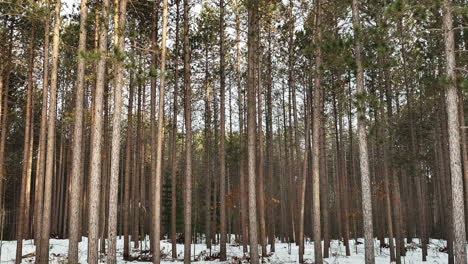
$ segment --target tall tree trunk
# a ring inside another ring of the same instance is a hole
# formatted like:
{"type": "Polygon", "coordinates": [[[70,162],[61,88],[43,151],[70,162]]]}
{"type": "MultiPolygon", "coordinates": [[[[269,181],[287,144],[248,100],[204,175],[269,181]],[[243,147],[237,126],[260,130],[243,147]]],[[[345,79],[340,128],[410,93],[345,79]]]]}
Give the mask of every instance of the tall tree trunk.
{"type": "Polygon", "coordinates": [[[258,21],[257,19],[258,7],[258,2],[251,0],[247,1],[248,17],[248,50],[247,91],[248,95],[247,98],[248,102],[247,106],[248,110],[247,116],[248,156],[248,174],[249,224],[250,254],[250,260],[252,264],[259,264],[258,247],[257,218],[256,189],[256,161],[255,148],[256,132],[255,134],[256,122],[255,73],[256,43],[258,39],[256,30],[258,21]]]}
{"type": "Polygon", "coordinates": [[[205,238],[207,247],[210,251],[211,256],[212,242],[212,226],[211,222],[212,212],[211,198],[212,194],[212,146],[211,109],[211,85],[209,81],[209,75],[208,62],[209,58],[208,53],[208,48],[206,45],[205,50],[205,67],[204,72],[205,100],[205,129],[204,133],[205,138],[204,155],[204,167],[206,175],[205,178],[205,184],[206,188],[205,197],[205,238]]]}
{"type": "Polygon", "coordinates": [[[140,154],[141,154],[140,147],[142,138],[141,137],[141,119],[142,89],[141,80],[139,76],[141,76],[141,72],[139,69],[137,80],[138,85],[137,98],[137,108],[136,112],[137,114],[136,135],[134,143],[134,164],[133,168],[134,174],[132,186],[132,204],[133,202],[132,211],[132,239],[134,242],[133,248],[138,250],[139,246],[139,227],[140,201],[141,195],[139,186],[141,179],[140,167],[142,160],[140,154]]]}
{"type": "Polygon", "coordinates": [[[0,227],[0,232],[3,233],[5,224],[3,220],[6,214],[5,211],[5,193],[6,193],[4,185],[5,185],[4,181],[5,169],[5,153],[8,123],[8,105],[9,97],[8,99],[9,85],[9,68],[6,73],[5,72],[6,77],[4,81],[5,83],[5,88],[4,90],[5,98],[3,98],[3,104],[0,108],[3,108],[2,113],[3,111],[3,116],[1,116],[1,123],[2,127],[0,137],[0,187],[1,215],[2,223],[0,227]]]}
{"type": "Polygon", "coordinates": [[[238,102],[239,124],[239,138],[240,153],[241,153],[239,161],[239,179],[240,209],[240,214],[241,230],[243,249],[243,254],[247,253],[248,225],[247,198],[245,184],[246,181],[245,176],[245,160],[244,156],[245,152],[244,145],[245,147],[244,124],[244,98],[244,94],[243,90],[241,86],[242,77],[241,68],[241,58],[240,37],[241,31],[240,10],[239,12],[240,5],[239,1],[236,1],[235,23],[236,37],[236,81],[238,92],[238,102]]]}
{"type": "Polygon", "coordinates": [[[322,1],[317,0],[315,4],[316,6],[315,25],[315,38],[314,38],[316,47],[315,54],[315,78],[314,87],[315,89],[313,103],[313,115],[312,138],[312,145],[314,146],[312,152],[312,170],[313,214],[314,253],[316,264],[322,264],[323,262],[321,239],[321,229],[320,186],[320,147],[322,112],[322,88],[321,84],[322,80],[322,51],[320,46],[322,42],[322,1]]]}
{"type": "Polygon", "coordinates": [[[186,138],[185,145],[186,143],[185,170],[185,182],[184,205],[184,247],[184,263],[189,264],[191,261],[191,252],[192,224],[191,217],[192,219],[192,127],[191,120],[192,122],[191,103],[191,83],[190,54],[189,31],[189,0],[184,0],[184,39],[183,43],[184,55],[184,86],[185,100],[184,104],[185,120],[186,138]]]}
{"type": "Polygon", "coordinates": [[[460,143],[460,136],[457,104],[459,99],[457,95],[455,69],[456,65],[455,58],[455,48],[451,4],[451,0],[443,0],[443,22],[445,46],[447,84],[446,99],[447,123],[449,138],[448,137],[449,145],[450,163],[453,218],[454,258],[454,264],[467,263],[466,250],[465,214],[464,209],[463,176],[461,168],[460,143]]]}
{"type": "Polygon", "coordinates": [[[165,85],[166,63],[166,45],[167,23],[167,13],[168,5],[167,0],[163,0],[162,27],[161,53],[160,78],[159,100],[158,109],[158,126],[156,142],[157,145],[156,150],[156,169],[154,172],[153,193],[153,239],[154,243],[153,252],[153,264],[160,264],[160,247],[161,225],[161,198],[162,158],[163,154],[162,150],[163,146],[164,130],[164,107],[165,85]]]}
{"type": "MultiPolygon", "coordinates": [[[[465,208],[465,212],[467,211],[468,207],[468,152],[468,148],[466,135],[465,130],[465,120],[464,105],[463,90],[459,85],[457,88],[457,93],[459,98],[458,107],[458,111],[460,126],[461,151],[462,153],[462,162],[463,176],[464,190],[466,190],[464,193],[465,208]]],[[[465,218],[465,228],[467,223],[468,218],[465,218]]]]}
{"type": "Polygon", "coordinates": [[[111,170],[109,188],[109,211],[108,234],[109,238],[108,253],[107,259],[110,264],[116,264],[116,247],[118,204],[118,198],[120,167],[120,152],[121,130],[122,91],[123,83],[123,62],[125,43],[125,32],[126,10],[127,0],[114,0],[114,36],[113,38],[115,50],[115,65],[114,79],[115,83],[114,92],[114,111],[112,119],[112,126],[111,161],[111,170]]]}
{"type": "Polygon", "coordinates": [[[17,215],[17,220],[16,237],[17,241],[16,254],[16,263],[21,263],[22,258],[23,238],[25,238],[27,219],[29,219],[29,211],[26,211],[26,201],[30,199],[27,183],[29,176],[29,171],[28,171],[30,156],[30,149],[32,142],[31,132],[32,126],[31,122],[32,118],[33,85],[34,86],[33,80],[34,60],[35,54],[34,50],[35,44],[35,25],[31,29],[31,37],[29,46],[28,80],[26,95],[25,116],[24,139],[22,174],[20,184],[20,194],[19,209],[17,215]]]}
{"type": "Polygon", "coordinates": [[[326,155],[326,137],[324,123],[323,117],[324,118],[323,112],[324,108],[323,106],[324,102],[324,94],[322,97],[322,108],[321,106],[322,115],[321,113],[322,118],[320,130],[320,149],[320,161],[321,177],[320,184],[321,192],[320,196],[321,210],[320,210],[323,217],[323,236],[324,242],[323,255],[324,259],[329,257],[330,245],[330,237],[329,202],[329,188],[328,175],[326,155]]]}
{"type": "Polygon", "coordinates": [[[392,207],[394,207],[391,202],[391,197],[389,173],[391,175],[389,155],[388,146],[388,134],[387,129],[388,124],[385,116],[383,96],[383,91],[380,95],[381,108],[381,112],[380,116],[382,124],[381,123],[382,130],[380,135],[382,138],[381,148],[382,156],[382,170],[384,187],[385,197],[385,215],[386,219],[390,250],[390,261],[396,261],[394,239],[394,233],[392,217],[392,207]]]}
{"type": "Polygon", "coordinates": [[[75,95],[75,115],[72,148],[73,153],[70,186],[70,201],[69,206],[70,210],[69,225],[69,243],[68,258],[71,263],[78,263],[78,244],[81,236],[80,231],[80,218],[81,200],[82,170],[82,154],[83,124],[83,110],[84,90],[85,58],[81,53],[86,52],[86,44],[87,30],[86,23],[88,12],[87,0],[81,0],[80,11],[80,32],[78,48],[78,56],[77,77],[75,95]]]}
{"type": "Polygon", "coordinates": [[[101,155],[103,126],[103,103],[106,67],[108,23],[109,0],[103,0],[102,9],[102,21],[99,34],[99,51],[100,57],[97,65],[96,74],[96,84],[94,96],[94,107],[92,128],[92,135],[90,143],[93,149],[91,153],[90,161],[89,190],[89,204],[88,227],[88,262],[92,264],[98,263],[99,218],[100,208],[100,201],[101,197],[100,193],[101,187],[101,167],[102,159],[101,155]]]}
{"type": "MultiPolygon", "coordinates": [[[[269,199],[267,199],[269,227],[268,238],[270,245],[270,251],[275,252],[275,220],[274,210],[275,206],[271,203],[274,196],[274,192],[273,167],[274,166],[273,159],[273,117],[272,94],[272,84],[273,80],[272,71],[272,57],[271,42],[269,41],[268,48],[268,54],[267,58],[268,62],[267,84],[266,99],[266,106],[267,110],[266,117],[266,161],[268,185],[268,191],[269,199]]],[[[271,19],[269,19],[267,24],[269,28],[268,32],[268,36],[269,40],[272,39],[271,30],[271,19]]],[[[281,218],[281,222],[285,219],[281,218]]],[[[282,185],[279,187],[282,188],[282,185]]],[[[284,199],[283,197],[280,199],[284,199]]]]}
{"type": "MultiPolygon", "coordinates": [[[[43,68],[42,91],[42,104],[40,126],[40,130],[36,165],[34,207],[34,239],[36,247],[40,249],[41,232],[43,207],[44,187],[44,177],[46,153],[45,148],[46,148],[47,126],[47,109],[48,95],[49,73],[49,33],[50,13],[47,13],[44,25],[44,42],[43,68]]],[[[40,250],[38,250],[36,259],[40,259],[40,250]]],[[[46,0],[47,7],[49,8],[49,1],[46,0]]],[[[1,183],[0,185],[0,191],[1,189],[1,183]]],[[[2,149],[1,153],[3,153],[2,149]]]]}
{"type": "MultiPolygon", "coordinates": [[[[362,202],[363,218],[365,245],[365,264],[371,264],[375,263],[374,250],[374,244],[372,212],[371,189],[371,185],[369,171],[369,166],[367,145],[366,122],[365,110],[366,110],[365,102],[361,101],[358,104],[358,116],[357,118],[359,151],[361,174],[362,202]]],[[[357,68],[356,81],[356,96],[361,99],[366,95],[364,84],[364,72],[362,60],[362,46],[360,38],[360,29],[359,0],[353,0],[352,5],[353,24],[355,35],[355,59],[357,68]]]]}
{"type": "Polygon", "coordinates": [[[310,107],[311,103],[311,86],[307,92],[306,98],[304,103],[305,109],[304,108],[305,114],[304,113],[305,123],[305,149],[303,163],[302,181],[300,187],[301,187],[300,194],[300,203],[299,228],[299,263],[304,263],[304,226],[306,194],[306,185],[307,181],[309,160],[308,158],[310,146],[310,115],[311,111],[310,107]]]}
{"type": "Polygon", "coordinates": [[[391,192],[391,199],[393,203],[392,209],[394,210],[390,213],[393,215],[393,221],[395,233],[395,259],[397,264],[401,264],[401,259],[402,253],[405,249],[403,243],[401,229],[401,216],[400,193],[399,181],[394,168],[392,165],[392,143],[393,141],[391,132],[392,126],[393,111],[392,104],[392,94],[390,80],[390,75],[387,68],[384,70],[385,82],[385,98],[387,109],[386,116],[381,116],[385,121],[386,130],[384,140],[384,148],[385,152],[383,158],[387,161],[388,165],[388,174],[390,175],[389,182],[391,188],[392,189],[388,191],[391,192]]]}
{"type": "MultiPolygon", "coordinates": [[[[31,125],[30,138],[28,159],[27,166],[26,187],[24,211],[27,213],[25,213],[24,230],[24,237],[28,239],[32,238],[31,234],[32,228],[32,224],[31,203],[32,181],[32,170],[33,166],[32,164],[34,152],[33,153],[34,145],[34,114],[31,117],[31,125]]],[[[32,100],[32,106],[34,106],[34,97],[32,100]]],[[[35,93],[34,88],[33,89],[33,93],[35,93]]]]}
{"type": "Polygon", "coordinates": [[[124,245],[124,249],[123,256],[124,260],[128,260],[130,256],[130,240],[129,236],[130,230],[130,198],[131,178],[132,174],[131,169],[132,165],[132,146],[133,124],[133,111],[134,89],[133,78],[134,80],[133,72],[130,73],[129,94],[129,99],[127,119],[127,129],[126,148],[124,180],[124,186],[123,225],[124,245]]]}
{"type": "MultiPolygon", "coordinates": [[[[151,172],[153,173],[156,169],[156,153],[157,149],[156,142],[156,95],[157,77],[154,73],[151,77],[150,106],[150,120],[151,160],[151,172]]],[[[152,32],[151,38],[152,44],[152,66],[155,71],[157,69],[158,55],[158,33],[159,11],[159,5],[160,1],[153,1],[152,32]]],[[[150,252],[154,255],[154,244],[153,225],[150,225],[150,252]]],[[[153,204],[154,200],[150,198],[150,221],[153,216],[154,212],[153,211],[154,206],[153,204]]],[[[155,184],[155,178],[151,175],[150,185],[149,190],[154,191],[152,189],[155,184]]]]}
{"type": "Polygon", "coordinates": [[[36,261],[40,264],[44,264],[48,262],[49,252],[49,241],[51,222],[52,190],[52,185],[54,170],[54,158],[55,136],[56,111],[57,95],[57,81],[60,39],[60,28],[61,18],[60,14],[61,6],[61,0],[56,0],[55,5],[55,20],[53,30],[53,45],[52,58],[51,81],[49,90],[50,94],[47,130],[47,147],[46,152],[47,154],[45,172],[43,205],[42,218],[40,250],[39,259],[36,261]]]}
{"type": "Polygon", "coordinates": [[[224,4],[224,0],[220,0],[220,69],[220,136],[219,155],[220,177],[220,246],[220,261],[226,261],[226,242],[227,238],[226,225],[226,188],[225,184],[226,180],[225,155],[225,72],[224,35],[224,15],[225,9],[224,4]]]}
{"type": "Polygon", "coordinates": [[[180,58],[179,50],[180,40],[179,36],[180,28],[180,0],[176,0],[176,28],[175,53],[174,80],[173,109],[173,113],[171,141],[172,154],[171,159],[171,230],[170,235],[172,242],[172,258],[175,259],[177,258],[177,251],[176,230],[177,224],[176,220],[177,214],[177,158],[177,126],[178,104],[179,82],[179,56],[180,58]]]}
{"type": "Polygon", "coordinates": [[[260,237],[260,242],[262,250],[261,254],[262,258],[266,257],[266,235],[265,212],[265,205],[264,196],[265,192],[264,183],[264,159],[263,136],[262,105],[262,93],[263,88],[262,81],[261,66],[260,68],[262,57],[261,50],[258,43],[257,45],[257,60],[256,65],[257,87],[257,137],[258,143],[257,148],[258,154],[257,185],[257,197],[259,217],[260,237]]]}

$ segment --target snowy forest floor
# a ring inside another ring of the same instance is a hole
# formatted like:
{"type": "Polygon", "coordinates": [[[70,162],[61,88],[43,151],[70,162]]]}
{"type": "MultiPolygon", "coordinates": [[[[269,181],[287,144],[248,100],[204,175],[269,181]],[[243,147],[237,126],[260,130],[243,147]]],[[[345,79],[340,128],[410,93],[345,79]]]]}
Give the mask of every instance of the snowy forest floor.
{"type": "MultiPolygon", "coordinates": [[[[325,262],[331,264],[359,264],[364,263],[364,248],[362,239],[358,239],[357,254],[354,240],[350,241],[351,249],[351,256],[347,257],[343,243],[336,240],[332,240],[330,251],[330,258],[325,259],[325,262]]],[[[264,263],[298,263],[298,247],[294,244],[276,243],[276,252],[264,259],[264,263]]],[[[49,263],[67,263],[68,240],[50,239],[50,259],[49,263]]],[[[427,263],[448,263],[448,255],[442,252],[446,245],[444,240],[431,239],[429,245],[427,263]]],[[[406,258],[404,256],[401,263],[408,264],[422,263],[421,258],[421,250],[417,243],[406,244],[407,250],[406,258]]],[[[16,248],[16,241],[2,241],[1,263],[14,263],[16,248]]],[[[208,263],[220,263],[218,259],[209,261],[204,260],[208,255],[207,249],[205,244],[192,244],[192,260],[196,260],[199,264],[208,263]]],[[[248,263],[247,261],[241,262],[243,254],[242,251],[242,245],[230,244],[227,248],[228,259],[225,263],[248,263]]],[[[35,247],[32,240],[26,240],[24,243],[22,263],[34,263],[34,257],[35,247]]],[[[375,239],[375,246],[376,250],[375,255],[377,264],[386,264],[390,262],[389,252],[388,248],[379,249],[379,242],[375,239]]],[[[149,246],[149,242],[143,242],[141,246],[142,251],[136,250],[132,251],[132,256],[137,259],[133,263],[150,263],[147,255],[143,254],[149,246]]],[[[166,240],[161,242],[161,252],[168,256],[163,259],[162,263],[166,264],[175,262],[171,257],[171,244],[166,240]]],[[[87,263],[87,239],[83,238],[82,242],[79,245],[79,251],[80,263],[87,263]]],[[[313,263],[314,254],[312,242],[307,242],[304,257],[307,263],[313,263]]],[[[117,249],[117,259],[118,263],[125,263],[130,262],[122,260],[123,244],[123,238],[118,238],[117,249]]],[[[177,244],[178,257],[177,261],[183,261],[183,244],[177,244]]],[[[219,251],[219,245],[214,245],[212,249],[212,253],[215,257],[219,251]]],[[[105,263],[105,256],[101,255],[101,262],[105,263]]]]}

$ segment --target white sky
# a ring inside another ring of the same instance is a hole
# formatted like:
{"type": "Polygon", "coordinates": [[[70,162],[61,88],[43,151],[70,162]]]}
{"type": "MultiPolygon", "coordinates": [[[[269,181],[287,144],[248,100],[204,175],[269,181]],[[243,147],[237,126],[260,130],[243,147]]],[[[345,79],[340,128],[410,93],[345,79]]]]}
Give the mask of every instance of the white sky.
{"type": "Polygon", "coordinates": [[[75,6],[79,6],[80,2],[80,0],[62,0],[62,14],[68,14],[72,13],[73,9],[73,3],[75,6]]]}

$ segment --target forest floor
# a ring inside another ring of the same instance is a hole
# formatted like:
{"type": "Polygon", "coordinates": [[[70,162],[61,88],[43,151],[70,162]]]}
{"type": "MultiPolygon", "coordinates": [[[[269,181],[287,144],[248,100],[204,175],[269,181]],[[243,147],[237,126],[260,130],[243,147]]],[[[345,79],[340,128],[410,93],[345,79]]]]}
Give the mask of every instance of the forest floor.
{"type": "MultiPolygon", "coordinates": [[[[342,243],[335,240],[331,243],[330,254],[330,258],[325,259],[325,262],[331,264],[364,264],[364,245],[358,242],[357,249],[354,240],[350,241],[351,249],[351,256],[345,256],[345,249],[342,243]]],[[[298,247],[293,244],[281,243],[276,243],[276,252],[264,259],[264,263],[298,263],[298,247]]],[[[50,239],[50,259],[49,263],[67,263],[68,240],[50,239]]],[[[448,258],[446,253],[442,252],[446,245],[445,241],[441,240],[431,239],[429,245],[427,263],[448,263],[448,258]]],[[[205,259],[208,255],[205,244],[192,244],[192,260],[197,260],[197,263],[220,263],[218,259],[214,258],[209,261],[205,259]]],[[[16,247],[16,241],[3,241],[1,252],[1,263],[14,263],[16,247]]],[[[402,263],[407,264],[411,264],[422,263],[421,258],[421,250],[416,243],[406,244],[407,250],[406,258],[402,259],[402,263]]],[[[235,244],[231,244],[227,246],[228,253],[228,261],[223,263],[246,263],[241,261],[243,255],[241,246],[235,244]]],[[[24,243],[22,263],[34,263],[34,257],[35,247],[32,240],[26,240],[24,243]]],[[[135,259],[134,263],[151,263],[146,252],[149,247],[149,242],[143,242],[141,246],[142,250],[136,250],[132,251],[132,255],[135,259]]],[[[379,248],[377,239],[375,240],[376,250],[375,255],[377,264],[389,264],[389,248],[379,248]]],[[[162,263],[166,264],[174,262],[170,254],[171,244],[167,241],[161,241],[161,248],[162,254],[168,256],[163,259],[162,263]]],[[[85,237],[79,246],[79,251],[80,263],[86,263],[87,253],[87,239],[85,237]]],[[[307,242],[304,257],[307,263],[313,263],[313,242],[307,242]]],[[[118,263],[128,263],[122,260],[123,244],[123,239],[118,238],[117,255],[118,263]]],[[[178,261],[183,261],[183,244],[177,244],[178,257],[178,261]]],[[[212,253],[215,257],[219,251],[219,245],[213,245],[212,253]]],[[[102,254],[102,263],[106,263],[105,258],[102,254]]],[[[357,240],[362,242],[362,239],[357,240]]]]}

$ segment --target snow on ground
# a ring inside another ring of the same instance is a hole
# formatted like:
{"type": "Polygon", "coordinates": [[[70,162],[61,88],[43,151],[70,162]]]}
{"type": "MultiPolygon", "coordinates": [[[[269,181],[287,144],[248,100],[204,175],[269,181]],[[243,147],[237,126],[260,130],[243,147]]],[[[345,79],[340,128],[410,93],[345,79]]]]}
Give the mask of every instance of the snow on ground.
{"type": "MultiPolygon", "coordinates": [[[[331,264],[360,264],[364,263],[364,249],[363,244],[358,243],[357,250],[354,240],[350,241],[351,249],[352,253],[350,257],[345,257],[345,249],[342,243],[335,240],[331,242],[330,258],[325,259],[325,262],[331,264]]],[[[298,247],[294,244],[276,243],[276,252],[265,259],[264,262],[273,264],[280,263],[298,263],[298,247]]],[[[67,263],[68,240],[50,239],[50,263],[67,263]]],[[[431,239],[428,250],[427,264],[439,263],[442,264],[448,263],[447,254],[439,251],[445,247],[446,241],[431,239]]],[[[3,241],[1,249],[1,263],[14,263],[16,248],[16,241],[3,241]]],[[[421,251],[417,244],[407,244],[408,251],[402,262],[406,264],[411,264],[422,263],[421,258],[421,251]]],[[[227,248],[228,260],[225,264],[240,263],[239,260],[243,257],[242,246],[231,244],[227,248]]],[[[35,247],[32,240],[24,241],[23,255],[24,256],[22,263],[34,263],[34,257],[35,247]]],[[[375,254],[377,264],[389,264],[389,250],[386,248],[379,249],[377,240],[375,240],[376,251],[375,254]]],[[[192,259],[201,259],[208,254],[205,244],[192,244],[192,259]]],[[[161,251],[169,256],[162,261],[163,264],[173,263],[174,261],[170,256],[171,244],[166,240],[161,242],[161,251]]],[[[87,238],[84,237],[82,242],[79,245],[79,251],[80,263],[87,263],[87,238]]],[[[313,263],[314,254],[312,242],[307,242],[304,257],[307,263],[313,263]]],[[[118,263],[128,263],[122,259],[123,245],[123,238],[118,238],[117,247],[117,255],[118,263]]],[[[183,261],[183,244],[177,244],[178,257],[177,261],[183,261]]],[[[196,263],[204,264],[213,263],[222,263],[218,260],[212,261],[197,261],[196,263]]],[[[141,248],[144,250],[149,248],[149,242],[142,242],[141,248]]],[[[219,245],[213,245],[212,254],[219,252],[219,245]]],[[[131,255],[136,256],[140,255],[140,251],[133,251],[131,255]]],[[[149,263],[151,262],[136,261],[133,263],[149,263]]],[[[102,256],[101,262],[105,263],[105,256],[102,256]]],[[[364,242],[361,238],[359,242],[364,242]]]]}

